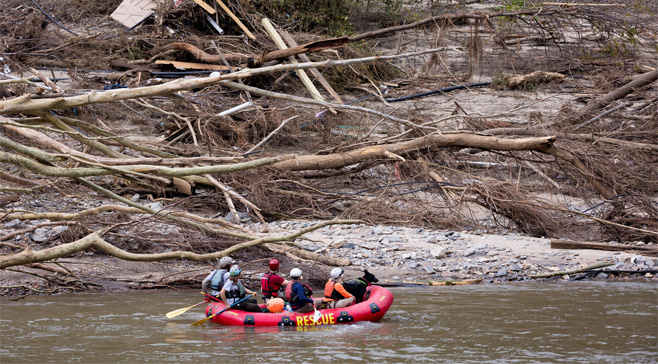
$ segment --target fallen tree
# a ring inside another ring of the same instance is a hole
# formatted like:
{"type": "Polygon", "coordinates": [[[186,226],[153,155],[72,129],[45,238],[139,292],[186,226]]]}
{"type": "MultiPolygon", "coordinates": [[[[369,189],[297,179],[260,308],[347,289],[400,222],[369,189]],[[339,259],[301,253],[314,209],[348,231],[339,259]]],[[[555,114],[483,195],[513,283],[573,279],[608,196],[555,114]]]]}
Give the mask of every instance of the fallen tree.
{"type": "Polygon", "coordinates": [[[640,246],[636,245],[634,246],[625,244],[586,242],[582,242],[559,240],[551,240],[551,248],[558,249],[590,249],[608,251],[629,251],[648,256],[658,257],[658,248],[650,246],[640,246]]]}
{"type": "MultiPolygon", "coordinates": [[[[95,249],[124,260],[150,262],[177,259],[185,259],[195,261],[205,261],[218,259],[235,253],[243,249],[269,243],[283,242],[293,240],[311,231],[334,224],[353,224],[359,222],[351,220],[333,220],[318,223],[294,233],[282,236],[257,238],[243,243],[237,244],[225,250],[206,254],[198,254],[186,251],[180,251],[161,253],[144,254],[128,252],[118,248],[101,238],[111,230],[109,229],[94,232],[76,241],[37,251],[28,248],[18,253],[0,257],[0,269],[21,265],[48,261],[68,256],[91,249],[95,249]]],[[[342,265],[349,265],[349,261],[337,260],[342,265]]]]}
{"type": "Polygon", "coordinates": [[[600,268],[609,266],[614,265],[615,262],[605,261],[603,262],[597,263],[580,268],[570,270],[560,271],[553,272],[544,274],[533,275],[532,278],[547,278],[572,274],[576,273],[585,272],[600,268]]]}

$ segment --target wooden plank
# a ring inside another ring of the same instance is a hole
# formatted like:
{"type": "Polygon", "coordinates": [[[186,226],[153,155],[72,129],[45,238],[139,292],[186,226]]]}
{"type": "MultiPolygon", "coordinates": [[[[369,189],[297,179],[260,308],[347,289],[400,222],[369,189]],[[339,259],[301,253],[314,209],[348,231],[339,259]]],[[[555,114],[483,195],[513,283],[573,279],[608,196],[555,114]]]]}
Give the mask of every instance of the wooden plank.
{"type": "Polygon", "coordinates": [[[206,3],[202,0],[192,0],[199,5],[210,14],[213,15],[216,13],[216,12],[213,7],[206,3]]]}
{"type": "Polygon", "coordinates": [[[211,70],[226,71],[230,71],[230,68],[227,66],[208,64],[198,63],[184,62],[164,60],[157,60],[154,64],[161,65],[171,65],[177,68],[186,69],[211,70]]]}
{"type": "Polygon", "coordinates": [[[215,0],[219,5],[236,23],[245,33],[250,39],[255,40],[256,38],[249,30],[237,17],[221,0],[215,0]]]}
{"type": "Polygon", "coordinates": [[[654,256],[658,256],[658,247],[654,246],[638,246],[625,244],[607,243],[586,242],[582,242],[558,240],[551,240],[551,248],[556,249],[590,249],[608,251],[633,251],[640,255],[654,256]]]}

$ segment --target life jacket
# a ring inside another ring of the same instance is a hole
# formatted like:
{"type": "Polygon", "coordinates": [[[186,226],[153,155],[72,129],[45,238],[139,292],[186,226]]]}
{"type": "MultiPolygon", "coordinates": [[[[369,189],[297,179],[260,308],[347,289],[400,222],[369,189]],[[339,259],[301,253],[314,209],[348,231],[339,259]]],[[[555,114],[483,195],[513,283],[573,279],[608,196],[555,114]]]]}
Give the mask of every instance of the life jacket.
{"type": "Polygon", "coordinates": [[[331,279],[326,283],[325,288],[324,294],[325,300],[323,301],[335,301],[340,300],[346,298],[334,288],[337,281],[333,279],[331,279]]]}
{"type": "Polygon", "coordinates": [[[236,298],[240,299],[245,297],[246,293],[245,288],[239,280],[237,284],[239,288],[237,291],[227,291],[226,294],[226,298],[236,298]]]}
{"type": "Polygon", "coordinates": [[[278,296],[278,291],[280,287],[280,285],[270,285],[270,278],[276,274],[275,272],[272,272],[264,274],[261,280],[261,288],[263,296],[267,298],[273,298],[278,296]]]}
{"type": "Polygon", "coordinates": [[[210,285],[211,289],[218,292],[221,291],[225,283],[224,277],[227,270],[223,269],[219,269],[221,270],[216,270],[213,272],[213,276],[211,278],[211,283],[210,285]]]}
{"type": "Polygon", "coordinates": [[[297,295],[292,289],[293,285],[297,283],[299,283],[303,285],[305,295],[309,298],[312,298],[313,292],[311,288],[307,284],[303,284],[300,282],[290,282],[286,287],[285,291],[284,300],[285,301],[292,304],[293,303],[297,301],[299,301],[299,297],[297,295]]]}

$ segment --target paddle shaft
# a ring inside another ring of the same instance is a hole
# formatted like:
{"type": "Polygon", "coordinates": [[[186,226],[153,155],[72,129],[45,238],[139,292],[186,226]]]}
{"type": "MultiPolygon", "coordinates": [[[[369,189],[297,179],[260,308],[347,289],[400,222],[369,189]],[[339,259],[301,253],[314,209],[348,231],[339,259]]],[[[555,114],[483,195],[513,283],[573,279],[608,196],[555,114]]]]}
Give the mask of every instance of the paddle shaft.
{"type": "Polygon", "coordinates": [[[248,295],[242,299],[230,305],[229,307],[225,308],[217,313],[214,314],[201,320],[195,322],[190,325],[200,325],[229,309],[251,297],[251,295],[248,295]]]}
{"type": "Polygon", "coordinates": [[[221,299],[215,296],[208,294],[204,292],[200,292],[209,298],[211,300],[218,302],[222,302],[221,299]]]}

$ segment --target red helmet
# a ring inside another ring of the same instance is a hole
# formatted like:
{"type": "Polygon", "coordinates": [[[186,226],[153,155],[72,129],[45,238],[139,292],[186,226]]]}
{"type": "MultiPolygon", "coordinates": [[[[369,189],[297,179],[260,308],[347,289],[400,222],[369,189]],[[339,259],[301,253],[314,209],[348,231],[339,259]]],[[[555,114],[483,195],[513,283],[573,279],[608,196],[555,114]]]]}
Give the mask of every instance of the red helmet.
{"type": "Polygon", "coordinates": [[[272,270],[278,270],[279,268],[279,264],[280,264],[278,259],[271,259],[269,263],[269,268],[272,270]]]}

